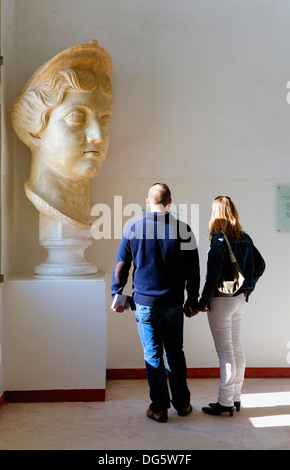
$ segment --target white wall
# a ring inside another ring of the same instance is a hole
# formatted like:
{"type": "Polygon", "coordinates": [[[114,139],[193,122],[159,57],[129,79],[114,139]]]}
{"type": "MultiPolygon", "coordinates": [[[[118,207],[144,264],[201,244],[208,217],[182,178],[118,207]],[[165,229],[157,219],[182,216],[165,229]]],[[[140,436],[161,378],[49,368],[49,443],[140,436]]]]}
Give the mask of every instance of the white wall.
{"type": "Polygon", "coordinates": [[[11,125],[11,108],[15,99],[16,69],[15,40],[15,1],[1,0],[1,53],[4,58],[4,62],[1,68],[3,93],[2,100],[2,118],[1,141],[2,146],[1,177],[2,207],[2,250],[1,254],[2,268],[5,275],[9,275],[15,271],[15,259],[12,253],[16,252],[16,237],[17,211],[14,182],[15,174],[15,134],[11,125]]]}
{"type": "MultiPolygon", "coordinates": [[[[202,0],[33,0],[15,0],[16,10],[15,37],[16,51],[15,64],[6,65],[16,76],[16,97],[25,82],[38,66],[68,47],[96,39],[112,56],[114,68],[113,83],[115,94],[109,153],[100,173],[92,182],[92,205],[101,202],[113,205],[114,195],[122,195],[124,205],[130,202],[143,204],[149,186],[158,180],[166,181],[171,187],[175,203],[200,204],[199,250],[203,277],[206,263],[208,223],[212,198],[220,194],[231,195],[239,210],[242,224],[252,237],[266,259],[267,269],[248,305],[243,325],[248,367],[288,367],[286,344],[290,340],[289,265],[289,233],[276,233],[276,184],[290,184],[290,107],[286,101],[286,85],[290,78],[290,4],[284,0],[202,0]]],[[[107,368],[143,368],[143,358],[133,314],[117,315],[110,311],[110,281],[119,240],[99,240],[86,252],[100,270],[107,273],[107,368]]],[[[29,172],[30,152],[23,144],[15,139],[16,150],[9,148],[15,159],[15,188],[17,224],[17,241],[9,254],[14,273],[31,274],[34,266],[43,260],[44,253],[38,244],[38,213],[24,195],[23,184],[29,172]]],[[[185,346],[189,368],[218,366],[205,314],[201,314],[185,323],[185,346]]]]}
{"type": "MultiPolygon", "coordinates": [[[[15,251],[16,229],[15,231],[16,212],[14,204],[15,200],[14,193],[14,150],[15,136],[10,124],[10,110],[15,98],[15,82],[16,80],[15,67],[16,60],[15,55],[15,7],[14,1],[1,0],[1,55],[5,57],[4,65],[1,66],[2,94],[1,98],[2,102],[1,137],[1,246],[1,273],[5,273],[5,276],[10,275],[14,271],[13,266],[14,258],[11,254],[15,251]]],[[[3,334],[3,327],[2,298],[4,285],[0,285],[0,339],[1,349],[0,372],[0,397],[5,390],[4,385],[3,334]]]]}

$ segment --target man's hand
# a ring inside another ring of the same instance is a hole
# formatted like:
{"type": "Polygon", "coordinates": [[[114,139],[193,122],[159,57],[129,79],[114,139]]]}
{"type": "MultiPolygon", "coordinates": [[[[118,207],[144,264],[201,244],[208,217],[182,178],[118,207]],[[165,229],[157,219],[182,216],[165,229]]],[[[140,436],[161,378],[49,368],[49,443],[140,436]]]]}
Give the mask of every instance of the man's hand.
{"type": "Polygon", "coordinates": [[[187,303],[185,303],[184,308],[184,312],[186,316],[186,317],[190,318],[194,316],[199,313],[199,309],[196,307],[191,308],[189,304],[187,303]]]}
{"type": "Polygon", "coordinates": [[[124,312],[125,308],[123,306],[119,306],[116,310],[114,307],[113,311],[116,312],[120,313],[124,312]]]}

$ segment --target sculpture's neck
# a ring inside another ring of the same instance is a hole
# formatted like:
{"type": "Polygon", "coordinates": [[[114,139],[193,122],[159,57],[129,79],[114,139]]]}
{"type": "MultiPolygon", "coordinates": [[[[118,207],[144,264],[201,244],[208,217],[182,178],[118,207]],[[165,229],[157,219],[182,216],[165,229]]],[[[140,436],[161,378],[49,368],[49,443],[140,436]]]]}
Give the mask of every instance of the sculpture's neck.
{"type": "Polygon", "coordinates": [[[90,190],[89,179],[81,180],[76,182],[62,176],[50,169],[46,167],[38,165],[32,165],[33,169],[30,174],[29,178],[26,181],[26,190],[30,191],[40,198],[53,209],[78,222],[91,225],[92,221],[90,214],[91,213],[90,202],[90,190]]]}

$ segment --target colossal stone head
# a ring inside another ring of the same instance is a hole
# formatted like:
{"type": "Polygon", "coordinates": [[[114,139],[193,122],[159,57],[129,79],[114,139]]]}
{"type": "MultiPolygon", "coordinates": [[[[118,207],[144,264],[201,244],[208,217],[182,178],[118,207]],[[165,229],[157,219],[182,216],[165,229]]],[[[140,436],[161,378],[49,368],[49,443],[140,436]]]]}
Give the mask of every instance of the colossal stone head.
{"type": "Polygon", "coordinates": [[[108,53],[98,45],[97,40],[90,43],[73,47],[62,52],[36,70],[24,86],[12,109],[12,124],[17,135],[31,150],[31,161],[30,174],[25,183],[25,191],[27,196],[33,203],[40,213],[52,219],[89,228],[94,220],[90,214],[89,180],[97,175],[107,154],[109,143],[109,126],[112,110],[113,97],[112,84],[112,60],[108,53]]]}

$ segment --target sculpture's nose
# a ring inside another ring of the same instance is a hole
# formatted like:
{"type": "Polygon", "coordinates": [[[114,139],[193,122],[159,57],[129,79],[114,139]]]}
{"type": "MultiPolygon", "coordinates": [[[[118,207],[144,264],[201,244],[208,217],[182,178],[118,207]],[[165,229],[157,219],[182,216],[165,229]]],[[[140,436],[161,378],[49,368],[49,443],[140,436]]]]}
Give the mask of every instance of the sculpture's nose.
{"type": "Polygon", "coordinates": [[[103,137],[103,134],[101,128],[97,119],[94,119],[87,128],[87,138],[88,142],[98,142],[102,141],[103,137]]]}

